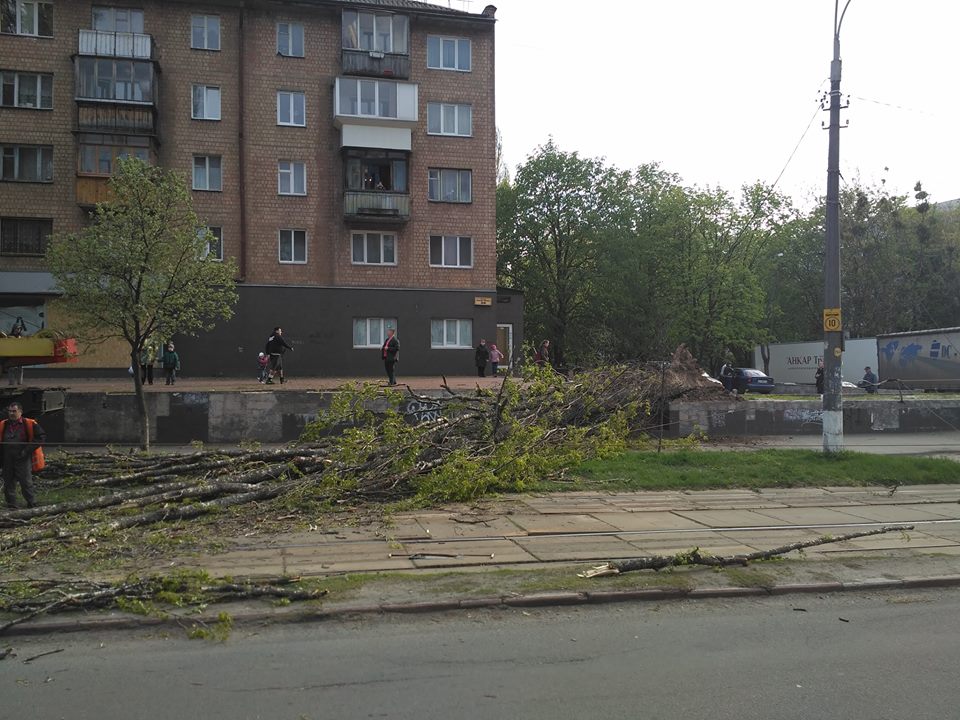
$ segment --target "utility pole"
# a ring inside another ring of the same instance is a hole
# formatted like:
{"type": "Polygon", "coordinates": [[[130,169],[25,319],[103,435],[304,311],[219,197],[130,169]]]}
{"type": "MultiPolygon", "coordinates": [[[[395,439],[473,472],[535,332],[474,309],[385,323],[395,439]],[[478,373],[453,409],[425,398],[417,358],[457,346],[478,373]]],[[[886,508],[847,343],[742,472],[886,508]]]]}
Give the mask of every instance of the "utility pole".
{"type": "Polygon", "coordinates": [[[839,182],[840,178],[839,153],[841,97],[840,93],[841,67],[839,33],[850,0],[846,0],[842,13],[838,16],[839,0],[835,0],[833,55],[830,71],[828,163],[826,205],[824,273],[824,300],[823,321],[825,345],[824,360],[825,385],[822,403],[823,449],[826,454],[843,451],[842,369],[843,329],[841,310],[841,284],[839,216],[840,208],[839,182]]]}

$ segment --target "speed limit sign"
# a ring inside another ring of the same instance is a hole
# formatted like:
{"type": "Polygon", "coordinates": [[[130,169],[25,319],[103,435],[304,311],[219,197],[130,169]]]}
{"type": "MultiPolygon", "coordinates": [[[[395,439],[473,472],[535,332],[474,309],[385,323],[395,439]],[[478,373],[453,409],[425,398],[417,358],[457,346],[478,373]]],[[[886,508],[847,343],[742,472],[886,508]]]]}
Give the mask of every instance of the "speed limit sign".
{"type": "Polygon", "coordinates": [[[825,332],[837,332],[842,329],[841,310],[840,308],[828,308],[823,310],[823,327],[825,332]]]}

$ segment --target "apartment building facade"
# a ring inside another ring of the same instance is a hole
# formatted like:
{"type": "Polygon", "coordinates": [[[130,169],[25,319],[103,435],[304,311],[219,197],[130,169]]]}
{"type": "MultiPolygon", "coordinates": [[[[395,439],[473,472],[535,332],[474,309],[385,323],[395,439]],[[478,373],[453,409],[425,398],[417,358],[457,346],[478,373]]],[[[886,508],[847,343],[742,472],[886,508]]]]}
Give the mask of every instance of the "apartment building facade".
{"type": "Polygon", "coordinates": [[[202,3],[156,0],[98,4],[83,0],[0,0],[0,150],[0,328],[19,315],[31,326],[56,325],[47,308],[56,291],[42,261],[48,235],[82,228],[95,204],[109,198],[108,181],[117,157],[132,155],[185,173],[199,214],[216,239],[209,249],[214,257],[236,259],[240,294],[234,318],[195,338],[176,338],[188,374],[246,374],[273,326],[282,326],[293,344],[292,367],[300,375],[366,375],[381,372],[378,348],[388,327],[395,327],[402,346],[400,368],[409,375],[471,372],[474,347],[482,337],[515,355],[522,342],[522,296],[496,289],[494,46],[494,7],[475,14],[412,0],[211,0],[202,3]]]}

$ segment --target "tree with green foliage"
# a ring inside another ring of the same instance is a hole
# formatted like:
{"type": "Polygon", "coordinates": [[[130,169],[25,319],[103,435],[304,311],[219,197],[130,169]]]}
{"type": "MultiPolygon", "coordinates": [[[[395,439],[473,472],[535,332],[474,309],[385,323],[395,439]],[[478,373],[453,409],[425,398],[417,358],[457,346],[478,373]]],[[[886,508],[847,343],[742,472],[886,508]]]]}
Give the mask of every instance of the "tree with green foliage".
{"type": "MultiPolygon", "coordinates": [[[[236,298],[234,262],[214,260],[207,250],[214,239],[195,213],[184,177],[132,158],[120,160],[110,181],[111,200],[97,205],[91,225],[76,233],[55,237],[48,250],[47,261],[62,294],[61,302],[83,336],[92,340],[121,339],[129,345],[131,367],[138,369],[141,352],[149,337],[168,338],[175,334],[192,334],[210,328],[216,318],[230,318],[236,298]]],[[[149,449],[149,420],[140,372],[132,373],[136,393],[142,448],[149,449]]]]}
{"type": "Polygon", "coordinates": [[[513,186],[502,181],[498,193],[498,233],[498,251],[501,255],[500,269],[508,284],[525,290],[527,337],[551,339],[553,364],[560,366],[577,357],[577,337],[582,336],[594,319],[598,257],[606,238],[628,220],[625,190],[630,176],[595,159],[583,159],[576,153],[563,152],[551,141],[536,150],[519,168],[513,186]]]}

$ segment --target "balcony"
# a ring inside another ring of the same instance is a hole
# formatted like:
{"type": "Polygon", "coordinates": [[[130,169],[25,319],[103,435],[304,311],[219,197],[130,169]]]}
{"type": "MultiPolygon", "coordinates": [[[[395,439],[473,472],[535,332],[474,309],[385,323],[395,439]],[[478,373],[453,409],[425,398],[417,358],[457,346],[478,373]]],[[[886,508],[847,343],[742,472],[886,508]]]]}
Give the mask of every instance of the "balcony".
{"type": "Polygon", "coordinates": [[[377,191],[360,191],[346,190],[344,194],[344,215],[348,220],[396,223],[405,223],[409,219],[410,211],[410,197],[408,193],[404,193],[377,191]]]}
{"type": "Polygon", "coordinates": [[[152,55],[152,39],[150,35],[140,33],[87,30],[79,29],[78,54],[91,56],[151,59],[152,55]]]}
{"type": "Polygon", "coordinates": [[[93,100],[86,102],[81,98],[77,98],[77,131],[84,132],[131,133],[152,135],[156,133],[156,116],[155,109],[151,106],[123,105],[108,104],[93,100]]]}
{"type": "Polygon", "coordinates": [[[372,125],[384,127],[414,127],[418,118],[418,86],[414,83],[400,82],[349,77],[338,77],[335,84],[334,95],[334,123],[337,128],[346,124],[363,125],[372,125]]]}
{"type": "Polygon", "coordinates": [[[342,53],[342,72],[347,75],[362,75],[376,77],[386,77],[400,79],[408,79],[410,75],[410,56],[405,54],[383,53],[385,52],[343,48],[342,53]]]}

